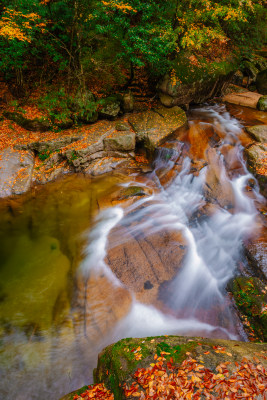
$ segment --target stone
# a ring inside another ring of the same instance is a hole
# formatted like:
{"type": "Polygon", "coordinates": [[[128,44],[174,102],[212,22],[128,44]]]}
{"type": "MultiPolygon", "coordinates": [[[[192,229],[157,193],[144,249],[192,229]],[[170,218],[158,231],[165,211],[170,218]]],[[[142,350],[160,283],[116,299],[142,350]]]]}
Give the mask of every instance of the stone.
{"type": "Polygon", "coordinates": [[[265,309],[267,301],[267,296],[264,283],[260,279],[253,277],[247,277],[241,276],[233,279],[229,284],[229,288],[233,295],[237,306],[243,317],[249,321],[249,324],[243,324],[248,333],[254,340],[267,341],[267,314],[265,309]],[[251,330],[251,325],[254,328],[251,330]]]}
{"type": "Polygon", "coordinates": [[[243,69],[244,73],[250,77],[250,82],[255,82],[256,80],[256,78],[259,72],[259,68],[256,66],[254,62],[248,60],[244,60],[246,61],[243,61],[243,69]]]}
{"type": "Polygon", "coordinates": [[[99,113],[102,118],[113,119],[115,119],[119,114],[121,110],[120,106],[121,104],[121,100],[117,97],[119,96],[110,96],[106,98],[99,101],[100,107],[100,111],[99,113]]]}
{"type": "MultiPolygon", "coordinates": [[[[47,140],[43,139],[31,143],[27,145],[27,148],[34,151],[38,153],[42,153],[44,152],[51,153],[61,149],[72,143],[79,141],[81,138],[80,134],[79,136],[60,136],[56,138],[51,140],[47,140]]],[[[17,148],[20,146],[18,145],[15,147],[17,148]]]]}
{"type": "Polygon", "coordinates": [[[97,176],[105,174],[111,172],[117,168],[118,166],[122,166],[125,163],[129,163],[127,162],[131,160],[128,158],[126,158],[127,156],[123,156],[126,157],[124,158],[114,157],[110,156],[103,158],[102,157],[94,162],[90,163],[85,169],[84,171],[85,173],[93,176],[97,176]]]}
{"type": "Polygon", "coordinates": [[[78,321],[85,320],[85,325],[78,323],[77,325],[81,330],[80,334],[82,335],[86,334],[89,342],[96,344],[99,340],[100,337],[106,336],[115,325],[124,317],[128,314],[132,301],[130,292],[125,288],[121,286],[113,284],[105,275],[92,272],[88,280],[80,273],[78,273],[76,285],[76,294],[74,302],[74,306],[76,310],[74,319],[78,321]]]}
{"type": "Polygon", "coordinates": [[[263,95],[267,95],[267,69],[264,70],[258,73],[256,80],[256,86],[259,93],[263,95]]]}
{"type": "Polygon", "coordinates": [[[126,132],[128,133],[122,132],[117,132],[110,135],[103,140],[104,145],[104,149],[107,151],[111,150],[116,151],[131,151],[135,150],[135,140],[136,142],[135,133],[133,132],[126,132]]]}
{"type": "MultiPolygon", "coordinates": [[[[131,232],[132,225],[129,228],[119,225],[112,230],[109,239],[109,247],[107,253],[106,262],[117,277],[126,287],[134,293],[137,299],[143,303],[154,304],[158,304],[160,287],[165,281],[171,280],[177,273],[182,264],[187,248],[187,244],[181,233],[177,231],[166,230],[151,234],[146,235],[141,229],[134,236],[131,232]],[[145,285],[146,280],[152,285],[150,290],[146,290],[145,285]],[[127,241],[121,241],[121,238],[127,238],[127,241]]],[[[138,221],[136,227],[138,229],[138,221]]]]}
{"type": "Polygon", "coordinates": [[[22,151],[14,150],[10,148],[7,148],[0,153],[0,197],[4,197],[12,195],[22,194],[28,191],[31,185],[33,169],[34,165],[34,154],[30,151],[22,151]]]}
{"type": "Polygon", "coordinates": [[[157,88],[159,92],[160,102],[167,107],[172,107],[176,105],[184,105],[192,103],[201,103],[213,97],[221,95],[229,84],[232,78],[234,71],[234,67],[233,63],[228,63],[227,67],[221,72],[207,74],[203,73],[203,76],[196,80],[192,80],[191,73],[187,66],[183,66],[183,70],[185,69],[188,76],[188,83],[182,83],[178,80],[174,82],[173,78],[167,73],[159,83],[157,88]]]}
{"type": "Polygon", "coordinates": [[[6,118],[13,121],[19,125],[27,130],[35,132],[43,132],[48,131],[51,129],[51,125],[49,121],[44,121],[37,119],[28,119],[26,118],[21,114],[17,112],[4,112],[3,114],[5,118],[6,118]]]}
{"type": "Polygon", "coordinates": [[[254,237],[247,239],[244,244],[246,256],[248,260],[250,267],[254,271],[255,275],[259,277],[263,280],[267,280],[267,256],[266,258],[267,250],[267,227],[263,227],[258,234],[254,237]]]}
{"type": "Polygon", "coordinates": [[[226,102],[233,104],[249,107],[256,109],[257,107],[258,102],[261,96],[260,94],[253,92],[252,92],[246,91],[248,92],[236,93],[232,93],[227,95],[222,98],[223,101],[226,102]]]}
{"type": "Polygon", "coordinates": [[[262,96],[259,100],[257,104],[257,109],[261,111],[267,111],[267,96],[265,95],[266,96],[262,96]]]}
{"type": "Polygon", "coordinates": [[[256,144],[255,144],[246,148],[244,152],[247,160],[247,164],[250,171],[256,178],[258,180],[261,191],[264,196],[267,197],[267,145],[261,144],[256,144]]]}
{"type": "Polygon", "coordinates": [[[267,142],[267,125],[254,125],[256,126],[246,127],[246,130],[252,138],[258,142],[265,143],[267,142]]]}
{"type": "Polygon", "coordinates": [[[122,108],[125,113],[128,113],[133,111],[134,109],[134,97],[131,91],[128,91],[130,92],[124,94],[122,97],[122,108]]]}
{"type": "Polygon", "coordinates": [[[115,127],[117,131],[129,131],[130,129],[130,127],[127,122],[121,122],[123,121],[119,122],[118,122],[115,127]]]}
{"type": "MultiPolygon", "coordinates": [[[[123,339],[116,343],[108,346],[99,354],[97,367],[94,376],[94,383],[104,383],[106,387],[114,393],[114,398],[124,400],[128,398],[134,399],[134,396],[126,397],[123,389],[125,384],[129,387],[137,381],[133,377],[134,373],[140,368],[151,369],[151,365],[156,363],[154,355],[159,354],[164,350],[167,354],[163,356],[169,361],[171,356],[175,367],[173,372],[176,373],[177,369],[187,357],[191,357],[196,363],[200,365],[199,371],[205,371],[209,370],[211,376],[218,373],[220,369],[219,365],[226,365],[230,376],[237,370],[237,366],[242,362],[244,358],[257,370],[258,364],[261,364],[263,372],[267,365],[265,354],[267,349],[266,343],[250,343],[227,340],[177,336],[155,336],[157,337],[137,338],[131,338],[123,339]],[[140,360],[134,360],[130,350],[140,347],[142,356],[140,360]],[[254,361],[255,353],[259,361],[254,361]]],[[[141,384],[137,390],[144,392],[141,384]]],[[[66,396],[61,400],[67,400],[71,398],[66,396]]],[[[262,396],[257,397],[263,400],[262,396]]],[[[209,394],[212,390],[213,389],[209,389],[209,394]]],[[[171,373],[167,371],[168,375],[171,373]]]]}
{"type": "Polygon", "coordinates": [[[187,118],[185,112],[181,108],[176,106],[171,108],[167,108],[162,106],[155,109],[146,111],[141,113],[131,115],[128,120],[131,125],[136,133],[136,138],[137,142],[143,143],[148,154],[148,155],[152,156],[154,152],[156,147],[163,143],[167,138],[167,137],[173,133],[179,128],[183,126],[187,123],[187,118]]]}
{"type": "Polygon", "coordinates": [[[121,189],[116,195],[116,196],[118,200],[122,200],[135,196],[144,196],[148,195],[146,188],[139,186],[129,186],[129,187],[121,189]]]}

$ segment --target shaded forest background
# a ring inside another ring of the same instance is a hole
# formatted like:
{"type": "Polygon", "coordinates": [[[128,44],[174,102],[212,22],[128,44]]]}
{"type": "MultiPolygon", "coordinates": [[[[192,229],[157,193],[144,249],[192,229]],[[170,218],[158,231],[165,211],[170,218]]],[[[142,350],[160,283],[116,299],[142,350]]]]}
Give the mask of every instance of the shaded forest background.
{"type": "Polygon", "coordinates": [[[67,93],[85,93],[89,90],[91,94],[98,97],[126,90],[136,76],[140,76],[140,85],[144,75],[150,86],[154,84],[168,71],[175,82],[186,82],[191,75],[197,80],[198,72],[206,68],[212,71],[220,64],[230,60],[238,65],[246,54],[251,55],[251,49],[262,47],[266,38],[266,6],[264,1],[256,0],[128,0],[2,0],[0,7],[0,73],[14,96],[20,98],[29,96],[36,88],[45,87],[43,95],[43,108],[61,102],[62,110],[67,93]]]}

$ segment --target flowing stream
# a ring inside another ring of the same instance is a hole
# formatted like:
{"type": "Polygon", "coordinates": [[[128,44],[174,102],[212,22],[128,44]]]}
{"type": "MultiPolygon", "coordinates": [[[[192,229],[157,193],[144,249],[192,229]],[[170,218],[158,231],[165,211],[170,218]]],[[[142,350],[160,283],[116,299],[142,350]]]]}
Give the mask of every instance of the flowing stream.
{"type": "Polygon", "coordinates": [[[106,345],[124,337],[176,334],[247,340],[226,288],[241,266],[246,266],[242,245],[243,240],[253,234],[259,224],[257,207],[264,201],[251,174],[247,170],[242,155],[244,135],[241,124],[220,105],[191,109],[189,117],[189,128],[182,130],[158,150],[151,172],[109,176],[94,181],[78,176],[67,178],[38,189],[36,193],[1,204],[0,243],[2,258],[0,273],[0,395],[6,399],[58,399],[64,394],[92,381],[92,370],[96,365],[98,352],[106,345]],[[128,198],[124,201],[118,200],[117,193],[137,185],[145,194],[134,201],[128,198]]]}

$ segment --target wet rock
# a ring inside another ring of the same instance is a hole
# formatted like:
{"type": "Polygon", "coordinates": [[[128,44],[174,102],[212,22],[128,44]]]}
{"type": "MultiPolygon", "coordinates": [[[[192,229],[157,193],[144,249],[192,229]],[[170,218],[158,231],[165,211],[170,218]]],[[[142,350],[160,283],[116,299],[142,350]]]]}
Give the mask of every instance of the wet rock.
{"type": "Polygon", "coordinates": [[[259,93],[265,95],[267,95],[267,69],[265,69],[257,74],[256,82],[256,86],[259,93]]]}
{"type": "Polygon", "coordinates": [[[257,126],[247,127],[246,130],[252,138],[258,142],[265,143],[267,142],[267,125],[255,125],[257,126]]]}
{"type": "Polygon", "coordinates": [[[259,100],[257,106],[258,110],[263,111],[267,111],[267,96],[262,96],[259,100]]]}
{"type": "Polygon", "coordinates": [[[91,273],[89,279],[85,279],[82,274],[78,274],[76,286],[76,294],[74,304],[75,309],[74,316],[76,322],[77,320],[77,329],[81,329],[86,335],[89,342],[97,344],[96,343],[105,336],[109,334],[111,330],[121,319],[127,315],[131,306],[132,298],[128,290],[121,286],[114,285],[105,275],[91,273]],[[78,323],[81,319],[85,321],[85,326],[78,323]]]}
{"type": "Polygon", "coordinates": [[[34,156],[32,152],[28,151],[18,151],[8,148],[1,152],[0,157],[0,197],[4,197],[16,194],[24,193],[29,190],[31,185],[33,169],[34,165],[34,156]]]}
{"type": "Polygon", "coordinates": [[[267,281],[267,256],[266,258],[267,250],[267,227],[261,229],[261,230],[257,236],[249,239],[245,243],[245,251],[249,264],[256,275],[267,281]]]}
{"type": "Polygon", "coordinates": [[[48,121],[44,121],[37,119],[33,119],[33,120],[25,118],[23,115],[17,112],[4,112],[3,114],[5,118],[6,118],[13,121],[19,125],[27,130],[35,132],[43,132],[47,131],[51,129],[51,125],[48,121]]]}
{"type": "Polygon", "coordinates": [[[264,196],[267,197],[267,168],[266,164],[267,150],[267,146],[264,144],[255,144],[245,149],[245,155],[247,160],[247,164],[250,171],[256,178],[258,180],[261,191],[264,196]]]}
{"type": "Polygon", "coordinates": [[[127,133],[123,132],[117,132],[103,139],[104,147],[106,151],[112,150],[110,151],[131,151],[135,150],[135,143],[136,139],[135,138],[135,133],[131,132],[127,133]]]}
{"type": "Polygon", "coordinates": [[[116,196],[118,200],[122,200],[126,199],[130,197],[137,196],[144,196],[148,194],[148,192],[144,187],[138,186],[130,186],[126,188],[120,190],[116,196]]]}
{"type": "Polygon", "coordinates": [[[243,92],[241,93],[232,93],[225,96],[224,96],[222,100],[229,103],[239,105],[256,109],[257,107],[258,102],[261,96],[262,95],[254,92],[243,92]]]}
{"type": "Polygon", "coordinates": [[[169,109],[165,107],[159,107],[159,108],[151,110],[146,111],[141,113],[131,115],[128,120],[131,125],[136,133],[136,141],[143,144],[147,152],[151,157],[154,152],[155,148],[165,141],[168,136],[187,123],[187,118],[185,112],[181,108],[177,107],[173,107],[169,109]]]}
{"type": "Polygon", "coordinates": [[[118,228],[114,229],[111,233],[109,241],[109,249],[107,255],[106,262],[114,273],[126,287],[133,291],[139,301],[146,303],[156,304],[158,297],[160,285],[164,282],[172,279],[177,273],[181,265],[187,249],[185,240],[179,232],[165,230],[154,234],[145,234],[145,232],[140,232],[135,235],[131,234],[131,230],[125,227],[119,225],[118,228]],[[148,280],[152,286],[150,290],[146,290],[144,286],[148,280]]]}
{"type": "Polygon", "coordinates": [[[206,156],[208,163],[208,167],[206,175],[206,181],[204,187],[204,192],[205,196],[209,201],[213,203],[218,204],[222,207],[228,209],[232,208],[234,203],[234,195],[231,183],[230,183],[229,179],[225,174],[224,166],[219,154],[217,153],[216,149],[209,148],[206,152],[206,156]]]}
{"type": "Polygon", "coordinates": [[[134,97],[131,91],[129,91],[129,92],[123,95],[122,100],[122,108],[125,113],[128,113],[133,111],[134,109],[134,97]]]}
{"type": "Polygon", "coordinates": [[[267,298],[266,290],[265,286],[259,278],[237,277],[229,284],[229,288],[233,295],[236,304],[243,317],[243,323],[250,336],[255,340],[267,341],[267,312],[266,308],[267,298]]]}

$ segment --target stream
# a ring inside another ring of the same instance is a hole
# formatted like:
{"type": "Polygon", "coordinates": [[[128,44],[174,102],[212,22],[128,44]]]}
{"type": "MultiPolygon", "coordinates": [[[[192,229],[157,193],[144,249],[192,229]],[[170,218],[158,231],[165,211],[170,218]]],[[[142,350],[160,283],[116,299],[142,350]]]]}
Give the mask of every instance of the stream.
{"type": "Polygon", "coordinates": [[[216,104],[193,108],[188,112],[189,127],[181,129],[158,149],[151,168],[142,171],[138,168],[94,179],[80,175],[67,176],[60,180],[35,188],[27,195],[0,201],[0,397],[4,399],[29,400],[57,400],[66,393],[92,382],[92,371],[96,366],[98,353],[107,345],[125,337],[138,337],[166,334],[212,337],[247,341],[247,338],[227,290],[227,284],[235,275],[249,269],[243,250],[243,241],[254,234],[261,224],[258,209],[264,205],[264,199],[260,194],[254,177],[248,172],[243,157],[243,145],[249,140],[243,130],[243,124],[267,123],[258,119],[256,111],[245,114],[246,110],[235,106],[228,112],[224,105],[216,104]],[[141,196],[127,195],[133,186],[141,196]]]}

